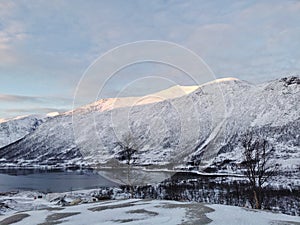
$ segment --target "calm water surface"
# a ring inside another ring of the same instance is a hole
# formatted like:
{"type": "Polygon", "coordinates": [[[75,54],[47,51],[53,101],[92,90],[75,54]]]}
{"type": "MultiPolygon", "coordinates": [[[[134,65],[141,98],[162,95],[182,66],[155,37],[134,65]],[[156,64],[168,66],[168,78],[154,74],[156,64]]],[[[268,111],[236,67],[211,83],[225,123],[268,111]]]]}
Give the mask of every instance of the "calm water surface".
{"type": "Polygon", "coordinates": [[[3,192],[19,190],[36,190],[46,192],[63,192],[67,191],[85,189],[103,187],[109,187],[118,186],[117,184],[105,178],[98,173],[92,170],[78,170],[74,171],[70,170],[37,170],[12,169],[6,170],[0,169],[0,192],[3,192]]]}

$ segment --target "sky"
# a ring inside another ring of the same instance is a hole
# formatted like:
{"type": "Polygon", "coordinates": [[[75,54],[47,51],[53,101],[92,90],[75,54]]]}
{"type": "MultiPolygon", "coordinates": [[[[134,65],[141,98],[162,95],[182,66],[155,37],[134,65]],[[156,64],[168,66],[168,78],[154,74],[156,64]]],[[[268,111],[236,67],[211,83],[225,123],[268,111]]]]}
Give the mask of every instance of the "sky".
{"type": "MultiPolygon", "coordinates": [[[[56,111],[62,112],[72,108],[73,97],[78,83],[83,74],[93,61],[111,49],[123,44],[144,40],[159,40],[177,43],[193,51],[201,57],[214,73],[217,78],[226,77],[234,77],[254,83],[258,83],[287,76],[300,74],[300,0],[241,1],[217,0],[213,1],[191,0],[154,0],[150,1],[142,0],[125,1],[121,0],[22,0],[16,1],[0,0],[0,118],[5,118],[35,113],[46,113],[56,111]]],[[[133,65],[117,73],[107,86],[107,91],[105,97],[113,97],[123,89],[125,85],[141,77],[157,75],[166,77],[171,76],[176,77],[175,83],[181,85],[190,85],[190,82],[182,73],[155,63],[146,63],[138,65],[133,65]]],[[[163,82],[147,82],[135,84],[135,92],[142,94],[164,88],[170,84],[162,85],[163,82]]]]}

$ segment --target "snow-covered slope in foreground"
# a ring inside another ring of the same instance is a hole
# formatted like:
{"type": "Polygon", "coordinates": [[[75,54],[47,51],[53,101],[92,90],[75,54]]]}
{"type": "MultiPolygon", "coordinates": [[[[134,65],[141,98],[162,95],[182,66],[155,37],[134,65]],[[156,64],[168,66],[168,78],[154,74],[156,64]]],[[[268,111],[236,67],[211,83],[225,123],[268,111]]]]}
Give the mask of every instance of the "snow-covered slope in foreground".
{"type": "Polygon", "coordinates": [[[55,165],[59,164],[74,163],[105,164],[115,158],[120,149],[116,143],[130,129],[132,133],[132,138],[140,148],[137,157],[137,164],[165,166],[169,168],[174,168],[180,165],[198,164],[224,171],[231,171],[242,159],[242,149],[239,142],[240,136],[251,128],[257,135],[266,137],[276,150],[275,159],[282,164],[282,171],[288,171],[293,174],[292,179],[299,178],[300,140],[299,132],[300,122],[300,77],[289,77],[276,80],[259,85],[253,85],[237,79],[222,79],[202,85],[191,93],[175,98],[170,98],[148,104],[137,104],[124,107],[104,107],[105,110],[101,110],[106,102],[100,100],[91,107],[91,105],[76,109],[73,113],[68,112],[47,120],[22,139],[10,145],[0,149],[0,157],[4,166],[6,162],[18,165],[49,164],[55,165]]]}
{"type": "MultiPolygon", "coordinates": [[[[0,224],[10,224],[11,221],[15,221],[14,225],[50,224],[75,225],[83,225],[87,224],[92,225],[109,225],[125,223],[133,225],[162,224],[170,225],[179,224],[203,224],[222,225],[226,224],[235,225],[267,225],[272,224],[283,225],[296,224],[300,223],[300,217],[291,216],[261,211],[251,210],[237,207],[218,205],[206,205],[199,203],[189,203],[161,200],[142,200],[136,199],[108,201],[64,207],[60,207],[43,200],[34,200],[48,207],[46,208],[32,211],[26,211],[21,213],[17,213],[12,215],[0,216],[0,224]]],[[[36,207],[38,208],[38,203],[35,203],[36,207]]]]}

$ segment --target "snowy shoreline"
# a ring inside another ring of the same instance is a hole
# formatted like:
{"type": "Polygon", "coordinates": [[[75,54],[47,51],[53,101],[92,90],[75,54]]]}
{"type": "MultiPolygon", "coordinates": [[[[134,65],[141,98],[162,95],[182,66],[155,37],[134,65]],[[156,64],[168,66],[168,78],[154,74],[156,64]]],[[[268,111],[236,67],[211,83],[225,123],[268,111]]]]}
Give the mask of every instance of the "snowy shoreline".
{"type": "Polygon", "coordinates": [[[256,210],[238,207],[213,204],[207,204],[191,202],[184,202],[161,200],[139,199],[128,199],[129,196],[120,192],[120,189],[115,188],[113,193],[114,199],[106,200],[95,197],[101,192],[105,197],[105,192],[98,189],[59,193],[43,194],[36,192],[21,192],[17,194],[9,196],[0,196],[1,201],[6,198],[6,202],[10,201],[17,208],[14,210],[9,209],[2,215],[0,215],[0,224],[28,225],[39,224],[54,224],[59,223],[65,225],[70,224],[75,225],[92,224],[117,224],[121,223],[132,224],[208,224],[216,225],[223,224],[243,224],[252,225],[277,224],[296,224],[300,223],[300,216],[292,216],[260,210],[256,210]],[[68,203],[64,205],[63,202],[68,203]]]}

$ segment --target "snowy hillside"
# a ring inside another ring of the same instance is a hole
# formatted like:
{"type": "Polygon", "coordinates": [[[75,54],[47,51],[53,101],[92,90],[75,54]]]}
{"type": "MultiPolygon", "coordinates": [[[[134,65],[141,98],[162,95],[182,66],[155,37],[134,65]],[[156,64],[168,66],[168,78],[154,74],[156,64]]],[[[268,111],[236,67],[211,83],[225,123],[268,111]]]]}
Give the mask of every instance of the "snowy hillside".
{"type": "Polygon", "coordinates": [[[58,115],[60,114],[57,112],[53,112],[43,115],[39,114],[35,115],[21,116],[13,118],[7,119],[0,119],[0,148],[10,144],[17,141],[22,138],[28,134],[33,132],[38,126],[49,119],[58,115]]]}
{"type": "Polygon", "coordinates": [[[169,168],[176,168],[189,165],[199,165],[203,168],[213,168],[217,171],[230,172],[235,169],[236,163],[240,162],[242,150],[239,143],[240,136],[250,128],[256,133],[266,137],[276,149],[275,159],[281,163],[284,170],[293,173],[292,177],[299,177],[297,168],[300,158],[300,138],[299,134],[300,120],[300,77],[288,77],[257,85],[253,85],[237,79],[231,78],[217,80],[203,85],[191,93],[182,94],[172,98],[166,92],[164,100],[145,102],[145,104],[135,104],[139,99],[130,102],[118,99],[99,100],[95,103],[49,119],[33,130],[22,139],[10,145],[0,149],[0,156],[3,165],[10,163],[21,165],[50,164],[50,165],[74,163],[104,164],[114,158],[119,150],[117,143],[124,133],[131,131],[134,140],[139,147],[137,164],[163,165],[169,168]],[[116,102],[122,102],[119,106],[116,102]]]}
{"type": "Polygon", "coordinates": [[[43,116],[32,115],[30,116],[19,117],[15,118],[6,120],[2,120],[0,124],[0,147],[3,147],[18,140],[22,138],[26,135],[32,132],[43,122],[42,117],[43,116]]]}

